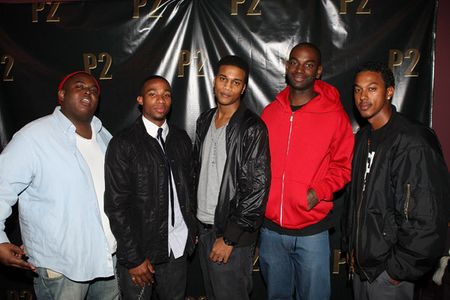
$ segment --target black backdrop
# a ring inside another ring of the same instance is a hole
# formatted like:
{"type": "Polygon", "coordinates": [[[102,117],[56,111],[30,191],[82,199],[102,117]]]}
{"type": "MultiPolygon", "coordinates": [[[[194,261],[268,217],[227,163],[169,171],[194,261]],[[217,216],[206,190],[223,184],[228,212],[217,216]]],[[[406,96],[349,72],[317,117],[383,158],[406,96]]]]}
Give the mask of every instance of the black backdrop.
{"type": "MultiPolygon", "coordinates": [[[[135,100],[141,80],[151,74],[161,74],[171,82],[173,90],[173,104],[170,121],[183,128],[192,136],[195,130],[195,120],[201,112],[215,105],[212,91],[213,69],[220,57],[227,54],[241,55],[251,66],[249,85],[244,100],[250,108],[259,113],[285,85],[284,72],[284,61],[293,45],[300,41],[311,41],[322,49],[324,70],[322,79],[338,87],[346,110],[353,122],[354,130],[358,127],[352,100],[353,71],[362,61],[379,60],[389,63],[396,77],[397,87],[393,103],[404,113],[427,124],[431,122],[437,1],[423,0],[227,0],[191,0],[29,1],[0,1],[0,151],[15,132],[28,122],[52,112],[56,103],[57,84],[67,73],[77,70],[86,70],[99,79],[102,92],[98,116],[113,134],[133,121],[139,114],[135,100]]],[[[28,276],[3,267],[0,271],[0,297],[29,296],[28,276]]],[[[336,267],[333,277],[333,299],[349,299],[342,268],[336,267]]],[[[188,295],[197,298],[203,294],[197,262],[195,257],[190,272],[188,295]]],[[[255,263],[255,300],[264,297],[264,288],[255,263]]],[[[332,248],[337,258],[339,251],[339,226],[331,236],[332,248]]],[[[9,219],[11,236],[17,236],[16,218],[9,219]]],[[[335,218],[338,224],[342,202],[339,196],[336,201],[335,218]]],[[[339,261],[332,256],[334,265],[339,261]]]]}

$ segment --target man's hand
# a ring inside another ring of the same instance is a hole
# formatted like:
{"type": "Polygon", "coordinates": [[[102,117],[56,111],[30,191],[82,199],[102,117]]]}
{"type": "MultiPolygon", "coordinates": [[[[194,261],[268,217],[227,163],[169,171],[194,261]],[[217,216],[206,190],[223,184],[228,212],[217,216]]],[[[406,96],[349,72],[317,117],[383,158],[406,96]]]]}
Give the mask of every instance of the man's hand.
{"type": "Polygon", "coordinates": [[[317,205],[319,201],[314,190],[315,189],[310,188],[308,189],[307,198],[307,211],[309,211],[317,205]]]}
{"type": "Polygon", "coordinates": [[[22,248],[10,243],[0,243],[0,263],[5,265],[33,271],[37,270],[33,265],[29,263],[25,260],[26,256],[25,252],[22,248]]]}
{"type": "Polygon", "coordinates": [[[216,263],[222,263],[226,264],[227,263],[232,252],[234,247],[229,245],[226,245],[223,239],[223,237],[217,238],[214,244],[209,257],[211,261],[215,262],[216,263]]]}
{"type": "Polygon", "coordinates": [[[135,284],[140,286],[143,287],[147,284],[153,284],[154,282],[154,273],[155,273],[154,269],[152,265],[148,259],[145,259],[143,263],[136,267],[128,270],[130,276],[132,280],[135,284]]]}

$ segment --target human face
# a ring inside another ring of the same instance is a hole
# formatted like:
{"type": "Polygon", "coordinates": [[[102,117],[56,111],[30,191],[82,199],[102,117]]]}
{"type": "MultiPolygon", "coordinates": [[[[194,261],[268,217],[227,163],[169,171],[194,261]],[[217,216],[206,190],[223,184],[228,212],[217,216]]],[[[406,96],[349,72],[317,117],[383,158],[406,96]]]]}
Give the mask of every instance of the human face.
{"type": "Polygon", "coordinates": [[[385,125],[388,121],[392,112],[391,105],[391,101],[394,91],[394,87],[385,87],[385,83],[380,72],[363,71],[358,73],[355,79],[354,92],[355,105],[363,118],[367,119],[374,129],[377,129],[385,125]]]}
{"type": "Polygon", "coordinates": [[[297,47],[292,50],[290,54],[289,59],[286,63],[286,74],[288,85],[292,88],[296,90],[302,91],[311,90],[313,87],[315,79],[319,79],[322,72],[322,67],[319,62],[318,54],[312,48],[304,46],[305,47],[297,47]]]}
{"type": "Polygon", "coordinates": [[[91,75],[84,73],[79,73],[68,79],[61,90],[58,93],[58,98],[61,105],[61,112],[70,120],[75,124],[82,123],[90,123],[98,105],[98,101],[99,91],[95,80],[91,75]]]}
{"type": "Polygon", "coordinates": [[[236,66],[228,65],[221,65],[214,80],[214,92],[219,106],[239,106],[240,102],[241,96],[244,92],[246,87],[245,80],[246,75],[244,70],[236,66]]]}
{"type": "Polygon", "coordinates": [[[169,113],[171,105],[171,88],[168,82],[162,79],[156,78],[147,81],[144,85],[142,95],[137,97],[137,101],[142,107],[142,113],[144,117],[150,121],[158,126],[163,125],[167,115],[169,113]]]}

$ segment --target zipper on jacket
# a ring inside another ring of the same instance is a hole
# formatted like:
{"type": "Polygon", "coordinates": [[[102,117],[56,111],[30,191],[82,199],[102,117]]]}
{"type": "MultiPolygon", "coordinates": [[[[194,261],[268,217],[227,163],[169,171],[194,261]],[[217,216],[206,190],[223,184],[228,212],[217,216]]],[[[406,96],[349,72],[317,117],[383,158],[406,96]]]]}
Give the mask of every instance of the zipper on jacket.
{"type": "MultiPolygon", "coordinates": [[[[283,224],[283,206],[284,198],[285,174],[286,168],[284,168],[282,178],[281,196],[280,213],[280,225],[282,228],[283,224]]],[[[285,158],[285,165],[287,159],[290,148],[291,136],[292,132],[292,128],[293,122],[294,112],[292,112],[289,122],[290,122],[289,132],[287,146],[285,158]]]]}
{"type": "MultiPolygon", "coordinates": [[[[367,280],[369,277],[360,264],[358,257],[359,240],[360,230],[360,223],[361,209],[364,198],[364,192],[366,189],[366,182],[367,176],[364,176],[363,183],[363,187],[361,193],[361,198],[359,202],[356,219],[356,239],[355,250],[356,250],[354,254],[355,261],[359,268],[364,274],[367,280]]],[[[369,155],[370,151],[370,139],[368,139],[367,144],[367,152],[369,155]]],[[[366,164],[367,162],[367,157],[366,159],[366,164]]]]}
{"type": "Polygon", "coordinates": [[[404,206],[404,213],[406,221],[410,220],[409,219],[409,209],[410,199],[411,191],[411,187],[410,183],[407,183],[405,189],[406,190],[405,193],[406,194],[404,206]]]}

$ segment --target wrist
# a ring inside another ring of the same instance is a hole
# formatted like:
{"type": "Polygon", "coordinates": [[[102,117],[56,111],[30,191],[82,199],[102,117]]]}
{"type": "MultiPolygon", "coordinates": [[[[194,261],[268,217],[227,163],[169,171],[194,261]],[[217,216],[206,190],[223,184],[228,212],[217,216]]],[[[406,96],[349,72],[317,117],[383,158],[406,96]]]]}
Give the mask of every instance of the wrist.
{"type": "Polygon", "coordinates": [[[235,246],[236,244],[236,243],[224,237],[223,236],[223,240],[226,245],[231,246],[235,246]]]}

